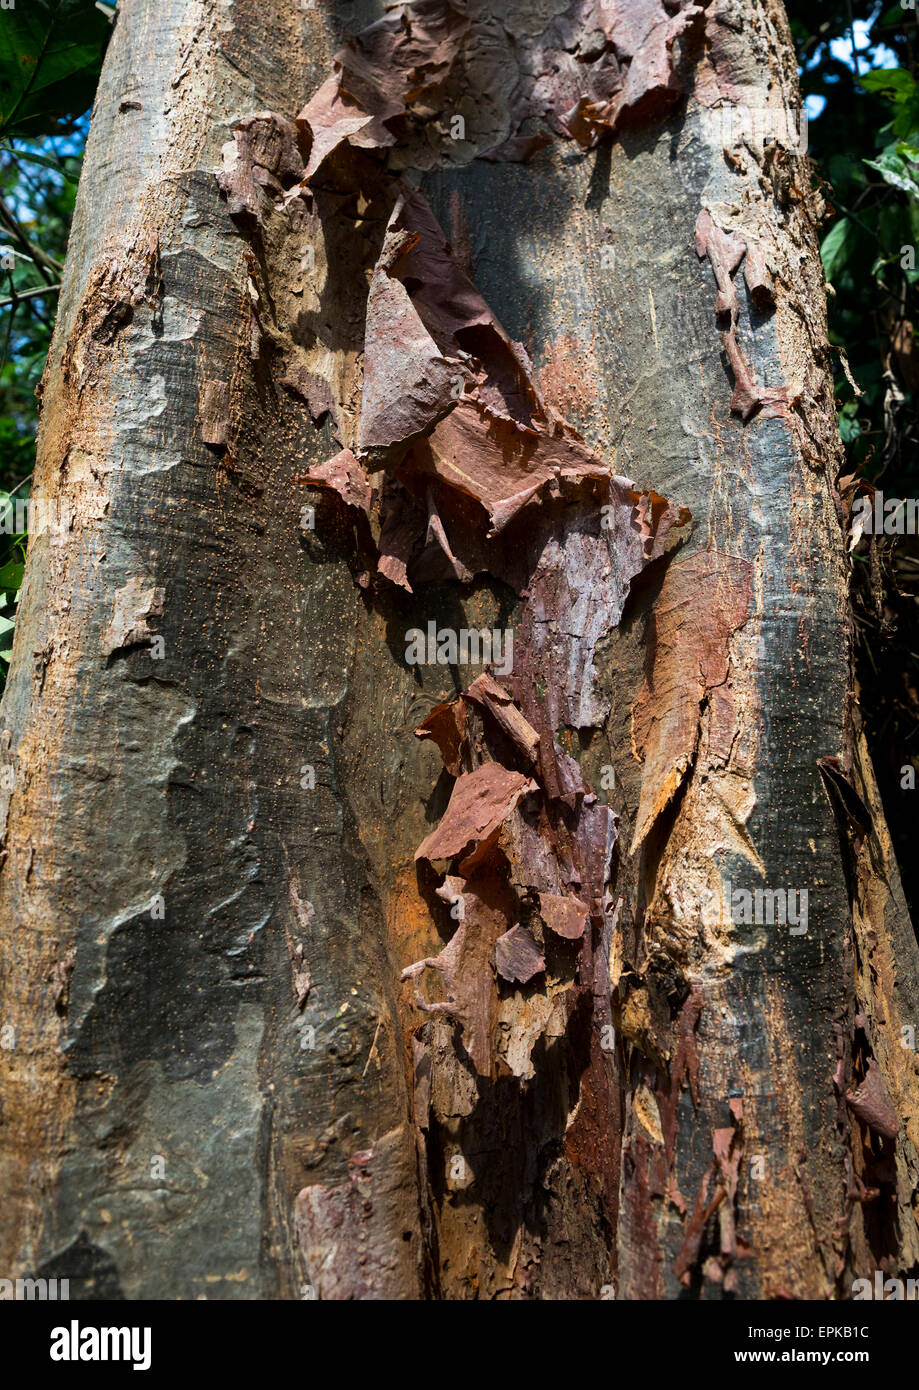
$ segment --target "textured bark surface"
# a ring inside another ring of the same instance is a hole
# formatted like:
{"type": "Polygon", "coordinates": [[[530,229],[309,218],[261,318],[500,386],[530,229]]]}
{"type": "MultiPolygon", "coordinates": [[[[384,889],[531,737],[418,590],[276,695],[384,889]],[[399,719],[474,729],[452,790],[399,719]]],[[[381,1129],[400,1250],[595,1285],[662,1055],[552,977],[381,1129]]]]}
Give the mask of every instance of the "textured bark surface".
{"type": "Polygon", "coordinates": [[[379,15],[374,5],[125,0],[102,75],[43,400],[37,494],[60,502],[65,529],[32,540],[0,736],[16,784],[0,808],[0,1180],[0,1267],[69,1277],[78,1297],[501,1298],[849,1297],[855,1276],[916,1273],[919,1079],[910,1030],[919,1025],[919,958],[850,691],[845,556],[834,484],[839,464],[813,192],[794,149],[722,142],[719,108],[797,106],[794,61],[782,8],[771,0],[690,4],[425,0],[341,46],[379,15]],[[426,648],[462,631],[513,634],[513,660],[405,660],[413,630],[426,648]],[[805,923],[731,920],[725,888],[808,893],[805,923]]]}

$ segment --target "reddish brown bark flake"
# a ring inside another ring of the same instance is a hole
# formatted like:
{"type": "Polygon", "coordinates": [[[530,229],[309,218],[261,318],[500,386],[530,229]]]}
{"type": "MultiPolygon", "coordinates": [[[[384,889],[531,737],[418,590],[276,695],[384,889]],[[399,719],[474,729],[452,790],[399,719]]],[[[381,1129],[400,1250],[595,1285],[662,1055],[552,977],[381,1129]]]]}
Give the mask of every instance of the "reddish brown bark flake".
{"type": "Polygon", "coordinates": [[[445,815],[439,826],[424,840],[415,853],[415,859],[444,860],[488,843],[524,795],[537,789],[537,783],[521,774],[489,761],[470,773],[462,773],[457,779],[445,815]]]}
{"type": "Polygon", "coordinates": [[[418,0],[413,6],[388,15],[359,33],[334,58],[334,73],[298,115],[297,122],[312,143],[305,178],[312,179],[343,140],[355,147],[370,149],[395,145],[410,108],[446,78],[470,29],[470,20],[444,0],[418,0]]]}
{"type": "Polygon", "coordinates": [[[715,746],[730,745],[734,723],[729,651],[730,638],[745,623],[750,608],[753,567],[747,560],[703,550],[685,560],[676,560],[670,565],[652,617],[649,638],[654,664],[634,705],[632,717],[633,754],[643,763],[640,801],[632,847],[633,851],[643,842],[655,820],[677,791],[689,767],[697,745],[703,700],[709,698],[715,746]]]}
{"type": "Polygon", "coordinates": [[[845,1099],[848,1106],[859,1119],[871,1129],[887,1139],[895,1139],[901,1128],[899,1118],[888,1093],[880,1068],[874,1058],[869,1058],[867,1074],[859,1085],[846,1091],[845,1099]]]}
{"type": "Polygon", "coordinates": [[[345,449],[325,463],[315,466],[302,476],[301,481],[310,485],[330,489],[337,493],[348,506],[367,512],[370,505],[372,492],[364,472],[351,450],[345,449]]]}
{"type": "Polygon", "coordinates": [[[545,970],[545,959],[541,952],[537,943],[526,928],[517,924],[497,940],[495,948],[496,969],[505,980],[525,984],[535,976],[545,970]]]}
{"type": "Polygon", "coordinates": [[[565,897],[548,893],[539,893],[540,914],[547,927],[558,936],[570,940],[580,939],[583,935],[587,921],[589,910],[589,905],[574,897],[565,897]]]}

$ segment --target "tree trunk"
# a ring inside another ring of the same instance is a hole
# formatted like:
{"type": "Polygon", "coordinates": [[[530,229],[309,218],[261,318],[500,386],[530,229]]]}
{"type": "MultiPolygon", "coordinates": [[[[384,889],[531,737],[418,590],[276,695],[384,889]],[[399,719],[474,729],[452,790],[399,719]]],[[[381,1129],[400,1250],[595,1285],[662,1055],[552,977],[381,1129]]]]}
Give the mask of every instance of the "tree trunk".
{"type": "Polygon", "coordinates": [[[97,98],[43,400],[36,491],[52,524],[32,538],[2,719],[0,1038],[0,1268],[70,1278],[71,1296],[147,1298],[500,1298],[851,1297],[853,1279],[917,1267],[919,959],[852,697],[846,561],[816,196],[785,116],[799,105],[788,25],[776,0],[677,6],[654,0],[420,0],[333,54],[381,12],[374,4],[124,0],[97,98]],[[744,111],[762,126],[737,139],[744,111]]]}

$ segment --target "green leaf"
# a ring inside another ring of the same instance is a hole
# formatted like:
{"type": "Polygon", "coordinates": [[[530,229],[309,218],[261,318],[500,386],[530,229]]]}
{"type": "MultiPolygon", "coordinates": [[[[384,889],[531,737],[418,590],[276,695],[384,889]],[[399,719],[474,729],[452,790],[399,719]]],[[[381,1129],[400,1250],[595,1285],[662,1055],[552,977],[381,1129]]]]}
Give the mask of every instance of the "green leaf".
{"type": "Polygon", "coordinates": [[[860,78],[861,85],[866,91],[878,94],[890,101],[893,109],[893,119],[890,128],[897,139],[910,138],[919,117],[919,92],[914,76],[904,68],[873,69],[860,78]]]}
{"type": "Polygon", "coordinates": [[[92,0],[19,0],[15,9],[0,11],[0,132],[7,136],[12,130],[28,135],[54,132],[60,119],[80,115],[91,106],[111,25],[92,0]]]}
{"type": "Polygon", "coordinates": [[[74,171],[69,170],[62,160],[41,154],[32,149],[22,147],[2,146],[18,159],[25,162],[38,164],[53,170],[67,180],[74,184],[78,183],[79,174],[74,171]]]}
{"type": "Polygon", "coordinates": [[[11,590],[17,590],[21,587],[24,569],[24,565],[19,563],[12,562],[0,567],[0,589],[11,590]]]}
{"type": "Polygon", "coordinates": [[[827,280],[832,282],[844,265],[850,254],[854,229],[852,222],[847,218],[843,217],[836,222],[825,237],[821,246],[821,254],[827,280]]]}
{"type": "Polygon", "coordinates": [[[919,169],[913,170],[907,162],[897,151],[898,147],[890,146],[875,160],[864,160],[865,164],[881,173],[886,182],[915,198],[919,198],[919,169]]]}
{"type": "Polygon", "coordinates": [[[843,405],[837,416],[840,435],[845,443],[849,443],[861,433],[862,426],[857,418],[859,407],[859,401],[850,401],[843,405]]]}
{"type": "Polygon", "coordinates": [[[861,75],[859,81],[862,87],[869,92],[889,93],[897,103],[911,99],[916,94],[916,79],[904,68],[886,68],[872,70],[861,75]]]}

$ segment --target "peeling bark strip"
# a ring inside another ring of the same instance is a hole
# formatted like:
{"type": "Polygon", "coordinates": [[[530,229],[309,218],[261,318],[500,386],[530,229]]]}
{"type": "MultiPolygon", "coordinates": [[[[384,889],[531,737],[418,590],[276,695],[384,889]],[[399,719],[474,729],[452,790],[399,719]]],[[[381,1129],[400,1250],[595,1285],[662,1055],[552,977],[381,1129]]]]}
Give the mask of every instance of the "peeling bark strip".
{"type": "MultiPolygon", "coordinates": [[[[352,506],[359,490],[362,508],[375,519],[380,541],[393,535],[398,516],[403,565],[426,576],[463,579],[501,564],[499,546],[486,548],[486,543],[551,484],[570,491],[583,481],[609,482],[610,473],[575,432],[544,405],[523,347],[509,339],[450,254],[439,228],[422,196],[401,185],[372,282],[367,307],[358,456],[395,478],[400,486],[371,499],[353,482],[354,470],[337,460],[305,475],[305,481],[335,488],[352,506]],[[464,512],[457,513],[456,492],[476,501],[483,523],[470,529],[464,512]]],[[[394,578],[383,550],[376,566],[383,578],[394,578]]],[[[411,589],[400,572],[395,581],[411,589]]]]}
{"type": "Polygon", "coordinates": [[[0,1267],[20,1275],[46,1270],[131,1297],[550,1298],[849,1298],[853,1279],[919,1264],[919,1092],[915,1052],[900,1044],[919,1017],[919,956],[849,695],[843,547],[831,489],[838,452],[815,228],[820,208],[795,150],[722,138],[718,116],[745,104],[783,112],[799,100],[785,18],[773,0],[506,0],[418,0],[344,42],[344,7],[134,0],[115,28],[94,118],[44,397],[37,495],[60,502],[69,527],[31,546],[0,730],[0,1024],[17,1042],[0,1053],[0,1267]],[[725,884],[811,893],[808,932],[729,919],[725,884]],[[502,634],[507,662],[484,671],[456,632],[502,634]],[[450,662],[408,662],[409,634],[434,631],[450,662]]]}
{"type": "MultiPolygon", "coordinates": [[[[503,1005],[498,981],[519,988],[543,976],[547,1010],[529,1027],[526,1051],[511,1073],[527,1067],[539,1038],[576,1029],[585,1007],[595,1046],[609,1016],[608,997],[594,998],[594,982],[614,921],[609,886],[617,835],[615,814],[598,800],[558,741],[565,725],[584,730],[601,724],[606,706],[595,692],[594,653],[621,617],[633,579],[679,540],[690,513],[618,476],[543,398],[525,349],[507,334],[454,256],[422,194],[391,176],[392,211],[370,281],[365,316],[360,412],[340,437],[347,446],[334,459],[303,474],[304,482],[334,491],[364,525],[360,544],[374,559],[377,583],[358,577],[368,597],[387,582],[413,594],[433,579],[465,583],[483,572],[509,584],[523,599],[513,673],[504,687],[486,673],[451,707],[437,709],[417,733],[438,743],[456,782],[443,819],[414,855],[448,871],[435,893],[461,910],[448,946],[402,971],[419,1010],[459,1024],[463,1050],[480,1075],[498,1080],[503,1005]],[[429,968],[442,975],[448,998],[430,1004],[418,990],[419,977],[429,968]],[[569,955],[547,977],[543,938],[568,946],[569,955]],[[552,995],[562,987],[568,992],[559,1012],[552,995]]],[[[438,106],[438,89],[456,65],[472,27],[447,3],[405,6],[357,38],[336,60],[336,73],[297,119],[301,140],[310,153],[300,180],[280,194],[281,163],[291,148],[290,133],[279,119],[276,140],[268,141],[261,116],[258,153],[253,153],[251,124],[243,124],[221,180],[231,214],[246,228],[259,205],[253,189],[273,187],[285,213],[296,198],[323,217],[318,182],[331,177],[357,189],[375,174],[356,151],[410,144],[414,108],[438,106]],[[263,166],[269,146],[276,165],[263,166]]],[[[668,105],[678,91],[670,59],[674,41],[698,11],[674,19],[656,4],[616,50],[610,33],[595,52],[602,77],[585,54],[576,61],[597,85],[562,112],[556,106],[563,87],[537,103],[559,134],[589,145],[643,105],[668,105]]],[[[595,1143],[584,1151],[585,1176],[601,1191],[609,1188],[607,1147],[595,1143]]],[[[513,110],[517,122],[531,114],[537,95],[524,84],[513,110]]]]}
{"type": "Polygon", "coordinates": [[[505,770],[495,763],[486,763],[470,774],[461,773],[457,781],[445,816],[439,827],[425,840],[416,852],[416,858],[424,858],[430,861],[445,860],[458,856],[471,846],[471,850],[459,867],[471,866],[489,846],[490,841],[524,795],[536,789],[536,783],[517,772],[505,770]]]}
{"type": "MultiPolygon", "coordinates": [[[[479,42],[465,5],[444,0],[419,0],[402,5],[354,38],[334,59],[334,72],[298,115],[297,123],[310,145],[304,178],[313,181],[340,148],[392,150],[392,167],[429,167],[444,155],[454,101],[477,91],[489,98],[492,144],[488,147],[487,127],[470,135],[483,159],[510,162],[527,159],[552,140],[547,131],[520,133],[524,123],[543,122],[556,137],[572,139],[589,148],[621,127],[660,117],[685,91],[677,60],[675,44],[702,20],[703,7],[688,3],[667,6],[659,0],[574,0],[566,13],[551,19],[541,32],[509,15],[502,36],[508,72],[517,71],[516,84],[508,88],[488,49],[479,42]],[[496,103],[491,89],[504,86],[505,101],[496,103]]],[[[493,18],[474,5],[479,20],[493,18]]]]}
{"type": "Polygon", "coordinates": [[[706,208],[698,216],[695,230],[696,250],[700,258],[708,256],[718,287],[716,314],[729,317],[730,328],[720,336],[734,380],[731,408],[747,423],[758,410],[767,418],[780,418],[787,414],[789,404],[797,398],[789,386],[766,388],[756,384],[736,335],[739,308],[733,276],[745,257],[744,274],[751,297],[759,308],[769,310],[774,304],[774,281],[767,265],[765,250],[760,242],[727,232],[717,225],[706,208]]]}
{"type": "Polygon", "coordinates": [[[303,178],[312,180],[335,149],[345,140],[353,147],[370,149],[395,145],[415,106],[441,85],[448,76],[471,23],[458,9],[443,0],[424,0],[410,7],[401,7],[357,36],[334,60],[335,72],[297,118],[310,143],[310,152],[303,178]]]}
{"type": "MultiPolygon", "coordinates": [[[[430,1004],[415,990],[416,1006],[459,1023],[465,1051],[478,1073],[495,1080],[501,1005],[495,976],[524,985],[546,969],[540,943],[544,930],[580,945],[561,974],[595,976],[592,954],[607,927],[615,818],[584,785],[576,763],[557,746],[562,722],[585,728],[601,717],[592,688],[595,645],[618,623],[633,577],[663,553],[689,514],[613,475],[564,421],[544,404],[524,349],[510,340],[454,260],[422,196],[401,185],[369,290],[358,448],[305,475],[305,481],[330,487],[369,518],[378,538],[377,574],[410,590],[429,576],[465,580],[483,569],[503,578],[526,597],[510,690],[483,674],[454,706],[437,709],[417,733],[438,742],[448,769],[457,779],[442,823],[419,845],[414,858],[456,865],[436,893],[461,905],[460,924],[443,952],[406,968],[402,978],[416,980],[428,968],[442,974],[448,999],[430,1004]],[[360,459],[398,479],[399,492],[361,485],[360,459]],[[516,552],[493,538],[517,519],[528,520],[526,543],[516,552]],[[399,534],[399,567],[385,537],[399,534]],[[524,814],[521,798],[544,793],[524,814]],[[548,921],[539,923],[544,894],[548,921]]],[[[547,1027],[556,1029],[583,1006],[585,991],[576,985],[560,1019],[555,1007],[530,1029],[525,1061],[547,1027]]],[[[598,1029],[609,1016],[603,1003],[593,1022],[598,1029]]],[[[595,1169],[590,1176],[601,1187],[607,1175],[595,1169]]]]}
{"type": "Polygon", "coordinates": [[[709,705],[709,743],[728,758],[737,722],[729,679],[731,638],[746,623],[751,603],[752,566],[745,560],[702,551],[685,561],[676,560],[670,566],[651,621],[648,639],[653,666],[631,712],[633,753],[643,764],[639,807],[631,850],[634,854],[683,782],[697,749],[704,706],[709,705]]]}
{"type": "Polygon", "coordinates": [[[239,121],[234,125],[234,140],[226,144],[222,149],[223,165],[218,181],[227,198],[227,206],[231,217],[242,225],[253,226],[258,224],[287,186],[300,178],[303,162],[297,127],[290,121],[271,113],[254,115],[239,121]]]}

